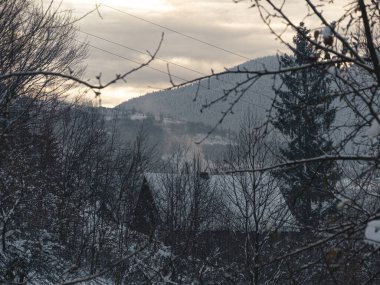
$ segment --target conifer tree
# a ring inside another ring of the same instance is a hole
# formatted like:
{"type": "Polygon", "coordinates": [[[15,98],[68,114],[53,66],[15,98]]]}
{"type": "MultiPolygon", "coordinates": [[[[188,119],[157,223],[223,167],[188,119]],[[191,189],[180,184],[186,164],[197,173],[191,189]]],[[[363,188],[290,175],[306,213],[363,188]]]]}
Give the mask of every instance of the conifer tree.
{"type": "MultiPolygon", "coordinates": [[[[275,128],[281,132],[285,138],[287,143],[279,151],[285,160],[291,161],[316,157],[331,153],[333,149],[333,142],[331,138],[331,126],[335,118],[336,110],[332,105],[331,86],[331,80],[326,69],[314,66],[309,68],[287,73],[281,75],[282,84],[280,88],[275,89],[276,99],[274,105],[277,114],[272,122],[275,128]]],[[[331,204],[332,198],[331,190],[339,176],[336,164],[331,162],[317,162],[294,166],[277,173],[278,177],[284,182],[282,191],[292,212],[301,223],[308,223],[318,221],[331,204]]],[[[293,55],[285,55],[280,57],[281,68],[287,68],[301,66],[313,63],[320,60],[321,54],[308,40],[309,31],[302,22],[293,40],[294,46],[293,55]]]]}

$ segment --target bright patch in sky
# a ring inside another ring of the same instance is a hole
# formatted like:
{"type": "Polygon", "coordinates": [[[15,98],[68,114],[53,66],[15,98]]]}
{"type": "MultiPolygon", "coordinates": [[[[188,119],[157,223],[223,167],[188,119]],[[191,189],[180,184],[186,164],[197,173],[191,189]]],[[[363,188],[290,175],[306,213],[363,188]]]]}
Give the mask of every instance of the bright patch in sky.
{"type": "Polygon", "coordinates": [[[107,1],[103,1],[104,4],[113,5],[125,6],[127,8],[135,10],[146,11],[157,11],[166,12],[172,10],[174,10],[174,7],[164,0],[142,0],[138,1],[134,0],[109,0],[107,1]]]}
{"type": "Polygon", "coordinates": [[[138,97],[146,93],[146,90],[143,88],[134,87],[130,86],[125,86],[121,87],[111,86],[111,87],[104,90],[102,90],[101,98],[103,107],[112,107],[125,101],[133,98],[138,97]]]}
{"type": "MultiPolygon", "coordinates": [[[[83,5],[89,5],[94,6],[97,4],[102,4],[111,6],[115,8],[125,8],[135,12],[168,12],[174,10],[174,6],[170,4],[167,0],[100,0],[102,1],[96,0],[82,0],[80,3],[83,5]]],[[[74,3],[78,4],[78,1],[74,0],[66,0],[62,2],[67,4],[69,3],[74,4],[74,3]]]]}

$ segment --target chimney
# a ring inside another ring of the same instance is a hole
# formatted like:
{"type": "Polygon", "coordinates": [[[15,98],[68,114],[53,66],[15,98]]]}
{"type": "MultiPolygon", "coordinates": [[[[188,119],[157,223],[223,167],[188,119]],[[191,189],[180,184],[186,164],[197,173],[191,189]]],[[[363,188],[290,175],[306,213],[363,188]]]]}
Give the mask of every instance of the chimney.
{"type": "Polygon", "coordinates": [[[210,178],[209,173],[207,172],[200,172],[199,177],[200,175],[200,178],[207,180],[210,178]]]}

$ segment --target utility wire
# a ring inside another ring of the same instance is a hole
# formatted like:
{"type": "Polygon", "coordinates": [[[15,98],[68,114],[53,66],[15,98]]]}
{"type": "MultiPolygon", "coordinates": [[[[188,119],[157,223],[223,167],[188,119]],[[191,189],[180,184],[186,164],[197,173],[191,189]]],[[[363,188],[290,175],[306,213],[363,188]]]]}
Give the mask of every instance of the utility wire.
{"type": "MultiPolygon", "coordinates": [[[[88,32],[80,31],[80,32],[89,36],[94,37],[109,43],[119,46],[138,53],[145,55],[149,55],[148,53],[125,45],[112,40],[89,33],[88,32]]],[[[204,73],[188,67],[166,60],[162,58],[156,57],[156,59],[160,60],[166,63],[171,64],[196,73],[204,76],[208,75],[204,73]]],[[[105,52],[125,59],[133,62],[137,64],[142,64],[140,63],[111,52],[92,45],[89,45],[96,49],[101,50],[105,52]]],[[[187,81],[187,80],[178,76],[173,75],[172,77],[179,79],[185,82],[187,81]]],[[[158,71],[167,75],[167,72],[154,68],[151,69],[158,71]]],[[[221,79],[217,79],[225,83],[233,84],[232,82],[221,79]]],[[[246,92],[256,95],[255,93],[249,90],[246,92]]],[[[244,102],[248,103],[248,102],[242,98],[241,100],[244,102]]],[[[211,90],[216,91],[218,90],[211,89],[211,90]]],[[[250,104],[256,105],[250,102],[249,103],[250,104]]],[[[203,87],[209,89],[211,88],[205,87],[203,87]]]]}
{"type": "Polygon", "coordinates": [[[148,23],[164,29],[182,36],[193,40],[209,46],[214,48],[225,52],[239,57],[248,60],[252,60],[252,59],[243,55],[237,53],[233,51],[223,48],[211,43],[205,41],[194,37],[183,33],[168,27],[164,26],[143,18],[116,8],[110,6],[105,4],[100,4],[103,6],[118,12],[125,14],[129,16],[148,23]]]}
{"type": "MultiPolygon", "coordinates": [[[[136,64],[140,65],[143,64],[133,59],[128,58],[124,56],[117,54],[102,48],[87,43],[87,45],[93,48],[101,51],[112,55],[118,57],[136,64]]],[[[164,71],[160,69],[155,68],[149,65],[146,66],[146,67],[153,70],[163,74],[168,75],[167,71],[164,71]]],[[[181,80],[185,82],[189,80],[187,80],[185,79],[175,75],[170,75],[174,78],[181,80]]],[[[85,42],[82,42],[78,41],[78,42],[83,43],[85,42]]]]}
{"type": "MultiPolygon", "coordinates": [[[[125,45],[108,39],[83,31],[79,31],[79,32],[87,35],[93,37],[100,39],[109,43],[115,44],[116,45],[127,49],[144,55],[149,55],[148,53],[125,45]]],[[[156,57],[156,59],[163,61],[163,62],[171,64],[175,66],[180,67],[189,71],[191,71],[204,76],[208,75],[191,68],[175,63],[159,57],[156,57]]]]}
{"type": "MultiPolygon", "coordinates": [[[[167,27],[161,25],[132,14],[110,6],[105,4],[100,4],[111,9],[127,15],[143,21],[151,24],[165,29],[191,39],[202,43],[223,51],[240,57],[248,60],[252,60],[252,59],[234,52],[209,43],[204,41],[175,30],[171,28],[167,27]]],[[[99,36],[87,32],[79,31],[90,36],[92,36],[105,41],[125,48],[142,54],[147,55],[147,53],[127,46],[111,40],[103,38],[99,36]]],[[[207,77],[207,74],[201,72],[191,68],[157,57],[157,59],[176,66],[196,73],[207,77]]],[[[186,80],[177,76],[171,76],[173,77],[182,80],[186,82],[186,80]]],[[[228,83],[232,83],[225,80],[219,79],[222,82],[228,83]]],[[[246,91],[249,93],[256,94],[249,90],[246,91]]],[[[249,103],[259,107],[264,108],[253,103],[249,103]]],[[[248,103],[243,98],[242,101],[248,103]]],[[[165,71],[160,70],[161,73],[165,71]]],[[[203,87],[209,89],[211,88],[205,87],[203,87]]],[[[265,95],[264,97],[270,97],[265,95]]],[[[164,73],[167,74],[167,72],[164,73]]]]}
{"type": "MultiPolygon", "coordinates": [[[[112,55],[136,64],[141,65],[142,63],[135,60],[136,59],[131,59],[126,57],[107,50],[87,43],[87,45],[93,48],[112,55]]],[[[168,75],[168,72],[157,68],[152,67],[148,65],[149,66],[145,66],[150,69],[163,74],[168,75]]],[[[199,87],[216,92],[221,92],[221,90],[217,90],[203,85],[199,83],[199,87]]],[[[243,99],[242,102],[246,102],[247,103],[266,110],[264,107],[254,103],[248,101],[243,99]]],[[[184,82],[188,81],[188,80],[178,76],[171,74],[171,77],[180,80],[184,82]]],[[[210,109],[212,113],[216,113],[216,112],[210,109]]],[[[80,43],[85,43],[78,40],[76,40],[80,43]]],[[[165,89],[165,88],[162,89],[158,91],[166,90],[165,89]]],[[[228,83],[232,83],[230,82],[224,81],[224,82],[228,83]]],[[[250,91],[248,91],[252,93],[254,92],[250,91]]]]}

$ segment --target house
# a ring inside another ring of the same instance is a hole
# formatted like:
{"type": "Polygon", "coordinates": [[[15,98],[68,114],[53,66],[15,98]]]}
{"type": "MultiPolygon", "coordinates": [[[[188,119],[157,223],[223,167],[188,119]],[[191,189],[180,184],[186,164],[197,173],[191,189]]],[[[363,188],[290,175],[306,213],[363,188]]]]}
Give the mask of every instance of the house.
{"type": "Polygon", "coordinates": [[[297,231],[297,223],[279,189],[271,180],[272,178],[268,176],[258,182],[253,180],[250,175],[211,175],[203,173],[195,174],[149,173],[144,174],[131,225],[132,228],[145,234],[152,234],[155,229],[172,233],[197,233],[211,231],[221,231],[242,232],[252,231],[259,232],[288,232],[297,231]]]}
{"type": "Polygon", "coordinates": [[[159,221],[159,217],[154,198],[146,177],[143,177],[142,182],[141,189],[139,193],[134,211],[133,218],[131,222],[131,228],[137,231],[147,235],[151,235],[157,227],[159,221]]]}

